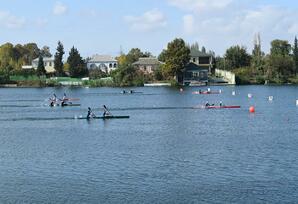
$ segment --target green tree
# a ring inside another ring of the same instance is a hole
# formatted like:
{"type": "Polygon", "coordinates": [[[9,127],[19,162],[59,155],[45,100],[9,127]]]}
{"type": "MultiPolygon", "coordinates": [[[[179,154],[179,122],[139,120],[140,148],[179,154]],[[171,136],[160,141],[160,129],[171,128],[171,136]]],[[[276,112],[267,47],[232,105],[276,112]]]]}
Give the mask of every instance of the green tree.
{"type": "Polygon", "coordinates": [[[298,41],[296,35],[295,37],[293,49],[293,53],[294,67],[294,74],[297,75],[298,71],[298,41]]]}
{"type": "Polygon", "coordinates": [[[128,53],[126,56],[126,63],[131,64],[139,60],[140,57],[145,57],[144,53],[138,48],[132,48],[128,53]]]}
{"type": "Polygon", "coordinates": [[[191,44],[190,49],[190,50],[199,51],[200,51],[198,42],[193,43],[195,44],[191,44]]]}
{"type": "Polygon", "coordinates": [[[201,51],[202,53],[206,53],[206,48],[203,46],[201,51]]]}
{"type": "Polygon", "coordinates": [[[275,56],[278,55],[287,56],[289,55],[291,50],[291,45],[287,42],[289,41],[281,40],[276,39],[271,42],[271,45],[270,54],[275,56]]]}
{"type": "Polygon", "coordinates": [[[50,47],[48,46],[43,46],[43,47],[40,51],[42,56],[44,57],[48,57],[48,58],[52,57],[52,54],[50,52],[50,47]]]}
{"type": "Polygon", "coordinates": [[[187,64],[189,63],[190,59],[190,51],[189,47],[187,47],[183,39],[174,39],[172,42],[168,43],[166,53],[165,67],[166,71],[170,76],[174,77],[182,73],[182,71],[187,64]]]}
{"type": "Polygon", "coordinates": [[[250,64],[251,57],[247,52],[246,48],[238,45],[234,46],[233,46],[226,50],[225,57],[224,55],[225,61],[225,67],[228,69],[235,69],[237,68],[249,66],[250,64]]]}
{"type": "Polygon", "coordinates": [[[165,62],[166,58],[166,51],[164,48],[160,54],[159,53],[158,59],[159,61],[164,62],[165,62]]]}
{"type": "Polygon", "coordinates": [[[65,55],[63,44],[59,41],[58,40],[58,45],[56,50],[57,50],[54,57],[54,67],[56,71],[56,75],[58,76],[62,76],[64,75],[63,64],[62,60],[63,58],[64,53],[65,55]]]}
{"type": "Polygon", "coordinates": [[[40,55],[39,58],[38,62],[38,66],[36,72],[38,76],[42,76],[46,74],[46,72],[43,59],[42,55],[40,55]]]}
{"type": "Polygon", "coordinates": [[[261,47],[261,41],[259,33],[258,35],[256,35],[254,42],[254,47],[252,53],[252,55],[251,66],[254,73],[252,74],[259,75],[264,75],[264,67],[265,63],[264,58],[265,54],[262,52],[261,47]]]}
{"type": "Polygon", "coordinates": [[[294,73],[294,61],[292,56],[290,56],[291,46],[288,42],[289,41],[279,40],[273,40],[271,43],[270,55],[268,57],[266,63],[266,76],[267,80],[271,81],[275,81],[279,83],[283,83],[288,81],[289,77],[294,73]]]}
{"type": "Polygon", "coordinates": [[[36,43],[28,43],[23,46],[26,51],[25,54],[24,59],[25,57],[26,64],[31,64],[34,59],[38,58],[40,54],[40,50],[37,45],[36,43]]]}
{"type": "Polygon", "coordinates": [[[88,70],[87,69],[84,61],[80,55],[78,50],[74,47],[72,47],[69,53],[69,58],[68,56],[67,62],[69,65],[69,73],[71,77],[82,77],[87,75],[88,74],[88,70]]]}

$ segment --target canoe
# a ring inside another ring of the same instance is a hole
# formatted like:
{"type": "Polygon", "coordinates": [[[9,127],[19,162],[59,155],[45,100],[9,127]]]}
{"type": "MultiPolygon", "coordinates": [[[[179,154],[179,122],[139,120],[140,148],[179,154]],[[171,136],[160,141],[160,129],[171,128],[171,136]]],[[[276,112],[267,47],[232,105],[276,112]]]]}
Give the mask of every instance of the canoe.
{"type": "Polygon", "coordinates": [[[194,91],[196,92],[192,92],[192,94],[218,94],[222,93],[218,91],[209,91],[211,92],[205,91],[200,92],[198,91],[194,91]]]}
{"type": "Polygon", "coordinates": [[[240,108],[240,106],[208,106],[204,108],[208,109],[233,109],[240,108]]]}
{"type": "MultiPolygon", "coordinates": [[[[93,119],[123,119],[131,117],[129,116],[103,116],[105,117],[101,116],[99,117],[93,117],[88,119],[92,120],[93,119]]],[[[85,119],[85,120],[89,118],[86,117],[80,117],[78,118],[74,118],[77,119],[85,119]]]]}
{"type": "Polygon", "coordinates": [[[68,106],[81,106],[81,104],[65,104],[60,106],[63,106],[61,107],[68,106]]]}

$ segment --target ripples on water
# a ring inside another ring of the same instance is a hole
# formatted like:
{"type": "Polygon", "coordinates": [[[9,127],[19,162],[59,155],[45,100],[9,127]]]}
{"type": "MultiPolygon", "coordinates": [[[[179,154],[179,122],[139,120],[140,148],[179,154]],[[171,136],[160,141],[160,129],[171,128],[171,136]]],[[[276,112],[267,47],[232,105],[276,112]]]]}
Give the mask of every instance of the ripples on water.
{"type": "Polygon", "coordinates": [[[191,92],[198,89],[192,87],[181,93],[171,88],[138,88],[139,94],[119,94],[121,89],[102,88],[98,89],[0,89],[0,203],[297,203],[298,187],[297,181],[298,157],[297,120],[298,109],[295,105],[295,101],[298,97],[298,87],[243,86],[241,87],[212,87],[216,89],[222,89],[223,93],[219,95],[192,95],[191,92]],[[85,116],[87,106],[93,107],[96,114],[100,115],[103,103],[109,106],[114,115],[130,115],[130,119],[82,121],[69,119],[81,115],[85,116]],[[45,106],[47,98],[54,92],[61,96],[65,92],[72,97],[80,98],[81,107],[56,107],[52,108],[45,106]],[[207,101],[217,104],[220,100],[229,105],[241,105],[241,109],[208,110],[192,108],[207,101]],[[256,108],[256,114],[249,114],[247,108],[253,104],[256,108]],[[273,102],[267,102],[270,95],[274,96],[273,102]],[[247,99],[247,93],[253,93],[253,98],[247,99]],[[232,91],[236,91],[236,96],[232,96],[232,91]]]}

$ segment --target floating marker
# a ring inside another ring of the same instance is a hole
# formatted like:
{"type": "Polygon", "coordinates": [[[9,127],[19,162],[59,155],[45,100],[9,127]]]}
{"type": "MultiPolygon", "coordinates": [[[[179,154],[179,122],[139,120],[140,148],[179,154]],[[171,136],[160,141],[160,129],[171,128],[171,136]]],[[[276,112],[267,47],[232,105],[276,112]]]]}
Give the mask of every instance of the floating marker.
{"type": "Polygon", "coordinates": [[[252,94],[249,93],[248,96],[248,98],[252,98],[252,94]]]}
{"type": "Polygon", "coordinates": [[[268,99],[269,101],[273,101],[273,96],[269,96],[268,99]]]}
{"type": "Polygon", "coordinates": [[[207,89],[209,93],[211,90],[210,88],[207,89]]]}
{"type": "Polygon", "coordinates": [[[251,106],[249,109],[250,114],[251,113],[255,113],[255,109],[254,106],[251,106]]]}
{"type": "Polygon", "coordinates": [[[180,88],[180,92],[183,92],[183,88],[180,88]]]}
{"type": "Polygon", "coordinates": [[[296,106],[298,106],[298,100],[296,100],[296,106]]]}
{"type": "Polygon", "coordinates": [[[232,94],[234,97],[236,95],[235,91],[233,91],[232,94]]]}
{"type": "Polygon", "coordinates": [[[219,93],[222,93],[222,90],[220,88],[219,93]]]}

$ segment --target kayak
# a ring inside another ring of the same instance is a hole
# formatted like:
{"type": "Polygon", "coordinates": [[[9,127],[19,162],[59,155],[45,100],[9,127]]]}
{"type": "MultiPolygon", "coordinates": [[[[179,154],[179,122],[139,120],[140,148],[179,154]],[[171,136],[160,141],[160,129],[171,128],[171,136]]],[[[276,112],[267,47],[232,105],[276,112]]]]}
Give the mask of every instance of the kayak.
{"type": "MultiPolygon", "coordinates": [[[[129,118],[129,116],[101,116],[99,117],[95,117],[89,118],[90,119],[122,119],[129,118]]],[[[89,119],[87,117],[80,117],[78,118],[74,118],[77,119],[85,119],[86,120],[87,119],[88,120],[89,119]]]]}
{"type": "Polygon", "coordinates": [[[51,107],[59,106],[63,107],[68,106],[81,106],[81,104],[63,104],[65,105],[57,104],[53,104],[55,105],[50,106],[52,105],[48,105],[51,107]]]}
{"type": "Polygon", "coordinates": [[[192,92],[192,94],[219,94],[222,92],[218,91],[204,91],[200,92],[198,91],[194,91],[196,92],[192,92]]]}
{"type": "Polygon", "coordinates": [[[240,108],[240,106],[207,106],[204,108],[209,109],[233,109],[240,108]]]}
{"type": "Polygon", "coordinates": [[[61,107],[68,106],[81,106],[81,104],[65,104],[60,106],[63,106],[61,107]]]}

